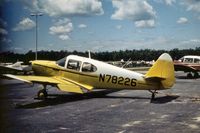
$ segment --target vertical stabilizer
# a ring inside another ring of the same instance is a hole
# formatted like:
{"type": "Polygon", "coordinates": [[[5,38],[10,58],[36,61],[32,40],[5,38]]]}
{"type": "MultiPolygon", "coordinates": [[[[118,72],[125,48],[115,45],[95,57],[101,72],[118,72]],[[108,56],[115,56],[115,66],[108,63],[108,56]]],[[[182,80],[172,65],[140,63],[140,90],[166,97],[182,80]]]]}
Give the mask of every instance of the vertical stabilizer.
{"type": "Polygon", "coordinates": [[[174,85],[175,81],[174,66],[173,61],[170,55],[166,53],[163,53],[157,60],[146,74],[145,76],[148,80],[149,79],[153,78],[160,79],[161,84],[163,88],[170,88],[174,85]]]}

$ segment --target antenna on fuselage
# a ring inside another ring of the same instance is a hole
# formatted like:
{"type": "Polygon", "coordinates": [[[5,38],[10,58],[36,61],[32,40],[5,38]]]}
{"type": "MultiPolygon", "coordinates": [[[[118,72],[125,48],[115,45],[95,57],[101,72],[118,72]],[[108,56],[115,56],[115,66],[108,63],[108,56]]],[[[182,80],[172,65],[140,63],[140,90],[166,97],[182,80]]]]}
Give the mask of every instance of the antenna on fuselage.
{"type": "Polygon", "coordinates": [[[126,63],[121,67],[123,68],[130,64],[132,62],[130,61],[131,59],[130,57],[127,62],[126,60],[126,63]]]}

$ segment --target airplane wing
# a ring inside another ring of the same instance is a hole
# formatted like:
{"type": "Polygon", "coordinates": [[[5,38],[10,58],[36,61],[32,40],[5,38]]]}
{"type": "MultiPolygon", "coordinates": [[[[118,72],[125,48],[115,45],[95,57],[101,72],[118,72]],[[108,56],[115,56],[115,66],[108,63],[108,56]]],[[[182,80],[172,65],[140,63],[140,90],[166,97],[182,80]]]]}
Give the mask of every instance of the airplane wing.
{"type": "Polygon", "coordinates": [[[190,72],[194,72],[199,71],[194,68],[193,67],[181,64],[174,64],[175,71],[179,71],[190,72]]]}
{"type": "Polygon", "coordinates": [[[0,66],[0,69],[2,72],[7,71],[12,71],[21,72],[22,70],[22,68],[18,68],[5,66],[0,66]]]}
{"type": "Polygon", "coordinates": [[[21,76],[8,74],[4,74],[4,76],[15,79],[25,82],[30,83],[37,83],[49,85],[56,85],[60,90],[69,92],[78,93],[84,93],[82,89],[91,90],[93,89],[93,87],[88,85],[85,85],[69,79],[58,76],[47,77],[45,76],[21,76]]]}

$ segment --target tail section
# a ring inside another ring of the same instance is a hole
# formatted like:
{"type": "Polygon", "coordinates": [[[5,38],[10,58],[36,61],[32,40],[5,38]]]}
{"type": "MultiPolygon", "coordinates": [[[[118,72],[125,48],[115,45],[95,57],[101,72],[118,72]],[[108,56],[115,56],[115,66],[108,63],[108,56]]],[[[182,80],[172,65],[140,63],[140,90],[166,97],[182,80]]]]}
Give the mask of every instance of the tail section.
{"type": "Polygon", "coordinates": [[[166,53],[165,53],[161,55],[150,69],[146,74],[146,76],[145,74],[146,79],[159,79],[163,88],[170,88],[174,85],[175,81],[174,70],[174,66],[173,61],[170,55],[166,53]]]}

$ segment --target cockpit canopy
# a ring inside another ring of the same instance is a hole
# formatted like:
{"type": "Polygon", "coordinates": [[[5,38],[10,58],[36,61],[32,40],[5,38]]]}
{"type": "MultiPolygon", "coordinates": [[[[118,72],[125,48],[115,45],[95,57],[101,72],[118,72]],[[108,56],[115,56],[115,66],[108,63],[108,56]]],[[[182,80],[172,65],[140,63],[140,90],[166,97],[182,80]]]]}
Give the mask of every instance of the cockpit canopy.
{"type": "Polygon", "coordinates": [[[95,72],[97,71],[97,67],[91,63],[90,64],[90,59],[82,57],[76,56],[69,56],[64,58],[63,58],[57,61],[56,64],[57,64],[62,67],[68,69],[77,71],[86,72],[95,72]]]}
{"type": "Polygon", "coordinates": [[[185,56],[181,58],[180,57],[179,61],[185,63],[193,63],[200,64],[200,56],[185,56]]]}

